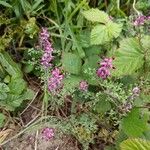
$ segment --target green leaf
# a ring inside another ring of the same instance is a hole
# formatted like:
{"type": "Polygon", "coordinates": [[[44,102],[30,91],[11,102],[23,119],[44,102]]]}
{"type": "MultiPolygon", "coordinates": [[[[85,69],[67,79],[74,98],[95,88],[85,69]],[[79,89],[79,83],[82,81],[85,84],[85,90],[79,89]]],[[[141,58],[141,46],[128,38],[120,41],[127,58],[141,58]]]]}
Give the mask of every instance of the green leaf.
{"type": "Polygon", "coordinates": [[[150,40],[150,36],[146,35],[144,36],[142,36],[141,40],[142,46],[145,50],[149,50],[150,52],[150,42],[149,44],[150,40]]]}
{"type": "Polygon", "coordinates": [[[125,134],[129,136],[130,137],[138,137],[143,135],[144,131],[148,130],[147,117],[145,114],[141,117],[140,114],[140,109],[136,108],[132,110],[126,117],[122,119],[121,124],[121,128],[125,134]]]}
{"type": "Polygon", "coordinates": [[[150,150],[150,141],[144,140],[139,138],[137,139],[128,139],[122,142],[120,145],[121,150],[150,150]]]}
{"type": "Polygon", "coordinates": [[[93,85],[97,85],[98,83],[96,77],[96,71],[95,70],[97,69],[99,60],[100,59],[98,55],[95,55],[87,57],[87,59],[85,59],[85,62],[82,67],[82,72],[84,77],[88,82],[89,84],[93,85]],[[94,69],[94,73],[93,71],[94,69]],[[90,70],[90,74],[89,72],[90,70]],[[91,72],[92,70],[92,74],[91,72]]]}
{"type": "Polygon", "coordinates": [[[98,103],[96,103],[94,110],[98,113],[102,113],[103,114],[111,109],[111,105],[109,101],[106,101],[106,100],[102,98],[98,103]]]}
{"type": "Polygon", "coordinates": [[[0,100],[5,100],[7,97],[7,93],[10,91],[8,86],[6,84],[2,83],[0,83],[0,100]]]}
{"type": "Polygon", "coordinates": [[[128,38],[123,40],[122,40],[120,44],[120,48],[116,51],[115,55],[114,66],[116,69],[111,73],[115,76],[130,75],[134,73],[136,71],[143,66],[144,62],[144,55],[139,43],[137,39],[135,38],[128,38]]]}
{"type": "Polygon", "coordinates": [[[5,118],[6,118],[5,115],[4,116],[1,112],[0,115],[0,128],[2,128],[4,124],[5,118]]]}
{"type": "Polygon", "coordinates": [[[26,87],[27,87],[27,83],[21,78],[12,78],[11,81],[8,86],[9,86],[10,92],[14,94],[18,94],[17,95],[21,94],[26,87]]]}
{"type": "Polygon", "coordinates": [[[14,62],[10,56],[7,52],[1,52],[0,55],[0,62],[2,66],[7,72],[8,74],[15,78],[16,77],[22,77],[22,73],[20,68],[18,64],[14,62]]]}
{"type": "Polygon", "coordinates": [[[63,80],[64,86],[64,88],[70,89],[78,87],[80,82],[80,81],[84,80],[79,76],[71,75],[70,76],[66,78],[63,80]]]}
{"type": "Polygon", "coordinates": [[[2,5],[6,7],[12,8],[12,6],[8,3],[4,1],[0,1],[0,5],[2,5]]]}
{"type": "Polygon", "coordinates": [[[28,89],[22,94],[21,98],[22,96],[22,100],[29,100],[33,99],[33,98],[35,94],[35,92],[33,90],[29,89],[28,89]]]}
{"type": "Polygon", "coordinates": [[[81,70],[82,61],[81,60],[79,56],[75,54],[71,53],[64,53],[62,56],[62,63],[64,70],[69,72],[70,73],[75,74],[79,74],[81,70]]]}
{"type": "Polygon", "coordinates": [[[110,19],[107,13],[104,12],[97,9],[92,9],[94,8],[90,9],[86,11],[83,12],[84,17],[88,20],[94,22],[107,23],[109,20],[110,22],[110,19]]]}
{"type": "Polygon", "coordinates": [[[113,38],[117,38],[119,35],[122,29],[122,25],[120,24],[114,23],[111,21],[110,21],[105,25],[103,25],[101,24],[94,27],[91,32],[91,43],[92,45],[105,44],[107,42],[113,41],[112,40],[113,38]]]}

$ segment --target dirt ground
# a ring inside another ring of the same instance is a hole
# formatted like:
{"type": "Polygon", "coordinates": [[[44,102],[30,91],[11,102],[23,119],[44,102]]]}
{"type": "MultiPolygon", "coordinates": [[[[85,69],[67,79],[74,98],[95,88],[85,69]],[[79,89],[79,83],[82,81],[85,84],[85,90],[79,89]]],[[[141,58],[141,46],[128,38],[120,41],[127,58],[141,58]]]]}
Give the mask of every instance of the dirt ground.
{"type": "Polygon", "coordinates": [[[30,134],[25,134],[14,140],[8,143],[2,147],[2,150],[79,150],[76,145],[71,139],[72,138],[65,136],[60,137],[62,138],[54,138],[48,141],[45,141],[39,134],[37,137],[37,132],[36,134],[28,135],[30,134]]]}

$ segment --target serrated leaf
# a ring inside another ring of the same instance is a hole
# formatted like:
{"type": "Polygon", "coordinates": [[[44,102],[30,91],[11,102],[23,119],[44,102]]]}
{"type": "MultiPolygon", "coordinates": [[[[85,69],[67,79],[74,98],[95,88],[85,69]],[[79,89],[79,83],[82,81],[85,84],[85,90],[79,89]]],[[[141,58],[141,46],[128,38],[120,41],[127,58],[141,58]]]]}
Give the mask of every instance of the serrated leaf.
{"type": "Polygon", "coordinates": [[[97,9],[92,9],[94,8],[90,9],[86,11],[83,12],[84,17],[88,20],[94,22],[107,23],[110,19],[107,13],[104,12],[97,9]]]}
{"type": "Polygon", "coordinates": [[[143,66],[144,62],[144,55],[140,45],[137,39],[135,38],[128,38],[121,41],[120,46],[120,48],[116,51],[115,55],[114,66],[116,69],[111,73],[115,76],[130,75],[134,73],[136,71],[143,66]]]}
{"type": "Polygon", "coordinates": [[[81,60],[79,56],[75,54],[71,53],[64,53],[62,57],[62,63],[64,70],[69,72],[70,73],[75,74],[79,74],[81,70],[82,61],[81,60]]]}
{"type": "Polygon", "coordinates": [[[103,44],[107,42],[112,41],[113,38],[117,38],[119,35],[122,29],[122,25],[120,24],[114,23],[111,21],[110,21],[105,25],[103,25],[101,24],[94,27],[91,32],[91,44],[94,45],[103,44]]]}
{"type": "Polygon", "coordinates": [[[122,142],[120,145],[121,150],[150,150],[150,141],[146,140],[144,140],[139,138],[137,139],[128,139],[122,142]]]}
{"type": "Polygon", "coordinates": [[[150,36],[146,35],[144,36],[142,36],[141,41],[142,45],[145,50],[149,50],[150,52],[150,36]]]}
{"type": "Polygon", "coordinates": [[[125,134],[129,136],[130,137],[138,137],[142,135],[143,135],[144,131],[146,131],[148,129],[147,118],[145,115],[141,117],[140,115],[140,111],[139,108],[134,108],[126,117],[122,119],[121,124],[121,128],[125,134]]]}
{"type": "Polygon", "coordinates": [[[17,95],[21,94],[26,87],[27,87],[27,83],[21,78],[12,78],[11,81],[8,86],[9,86],[10,92],[14,94],[18,94],[17,95]]]}

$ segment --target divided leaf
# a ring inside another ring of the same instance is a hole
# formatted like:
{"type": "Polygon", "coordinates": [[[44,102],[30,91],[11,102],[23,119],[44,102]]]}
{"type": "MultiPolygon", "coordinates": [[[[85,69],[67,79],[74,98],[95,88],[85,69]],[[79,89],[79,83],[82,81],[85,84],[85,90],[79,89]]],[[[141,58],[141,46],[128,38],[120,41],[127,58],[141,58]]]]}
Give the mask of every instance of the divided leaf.
{"type": "Polygon", "coordinates": [[[107,23],[110,19],[107,13],[104,12],[99,10],[100,9],[92,9],[94,8],[90,9],[86,11],[83,12],[84,17],[88,20],[94,22],[107,23]]]}
{"type": "Polygon", "coordinates": [[[144,62],[144,55],[142,51],[141,47],[137,39],[135,38],[128,38],[121,41],[120,47],[116,52],[115,56],[114,65],[116,69],[114,70],[112,74],[115,76],[129,75],[133,73],[143,66],[144,62]]]}
{"type": "Polygon", "coordinates": [[[128,139],[124,141],[120,144],[121,150],[150,150],[150,141],[146,140],[144,140],[139,138],[137,139],[128,139]]]}
{"type": "Polygon", "coordinates": [[[120,24],[114,23],[111,21],[110,21],[105,25],[101,24],[94,27],[91,32],[91,43],[92,45],[105,44],[106,42],[110,42],[113,38],[117,38],[119,35],[122,29],[122,25],[120,24]]]}
{"type": "Polygon", "coordinates": [[[69,72],[70,73],[75,74],[79,74],[81,70],[82,61],[81,60],[79,56],[75,54],[71,53],[64,53],[62,57],[62,63],[64,70],[69,72]]]}

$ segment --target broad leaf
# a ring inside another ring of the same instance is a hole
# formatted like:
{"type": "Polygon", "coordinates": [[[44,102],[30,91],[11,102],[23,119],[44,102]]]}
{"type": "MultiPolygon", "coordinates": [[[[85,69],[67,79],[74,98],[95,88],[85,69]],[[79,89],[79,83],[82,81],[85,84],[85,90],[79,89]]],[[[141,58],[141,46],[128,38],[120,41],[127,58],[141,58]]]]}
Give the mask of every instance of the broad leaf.
{"type": "Polygon", "coordinates": [[[66,78],[63,80],[64,86],[64,88],[70,89],[78,87],[80,82],[80,81],[84,80],[79,76],[71,75],[70,76],[66,78]]]}
{"type": "Polygon", "coordinates": [[[104,12],[97,9],[92,9],[94,8],[90,9],[86,11],[83,12],[84,17],[88,20],[94,22],[107,23],[109,20],[110,22],[110,19],[107,13],[104,12]]]}
{"type": "Polygon", "coordinates": [[[64,70],[69,72],[70,73],[75,74],[79,74],[81,70],[82,61],[81,60],[79,56],[75,54],[71,53],[64,53],[62,57],[62,63],[64,70]]]}
{"type": "Polygon", "coordinates": [[[15,63],[7,52],[1,52],[0,55],[0,62],[2,66],[7,72],[7,73],[13,77],[22,77],[22,73],[20,68],[18,64],[15,63]]]}
{"type": "Polygon", "coordinates": [[[121,129],[122,129],[124,133],[130,137],[138,137],[143,135],[144,131],[148,130],[147,117],[145,114],[141,117],[140,114],[140,110],[137,108],[136,108],[132,110],[126,117],[122,119],[121,125],[121,129]]]}
{"type": "Polygon", "coordinates": [[[113,38],[117,38],[119,35],[122,29],[122,25],[120,24],[114,23],[111,21],[110,21],[105,25],[103,25],[101,24],[94,27],[91,32],[91,44],[95,45],[107,43],[106,42],[112,41],[113,38]]]}
{"type": "Polygon", "coordinates": [[[150,141],[145,140],[138,138],[140,139],[128,139],[122,142],[120,145],[121,150],[150,150],[150,141]]]}
{"type": "Polygon", "coordinates": [[[11,79],[11,82],[9,84],[10,92],[14,94],[18,94],[17,95],[21,94],[26,87],[27,87],[27,83],[21,78],[14,78],[16,79],[11,79]]]}
{"type": "Polygon", "coordinates": [[[102,113],[103,114],[109,110],[111,109],[111,105],[109,101],[107,101],[105,96],[102,95],[102,96],[99,102],[97,103],[96,104],[94,110],[98,113],[102,113]]]}
{"type": "Polygon", "coordinates": [[[144,62],[144,55],[140,45],[137,39],[135,38],[128,38],[121,41],[120,46],[120,48],[116,51],[114,63],[114,67],[117,68],[113,71],[113,75],[115,76],[128,75],[134,74],[133,73],[143,66],[144,62]]]}

